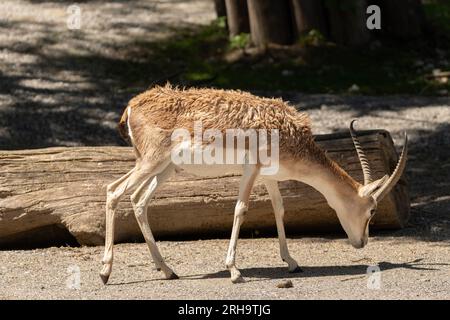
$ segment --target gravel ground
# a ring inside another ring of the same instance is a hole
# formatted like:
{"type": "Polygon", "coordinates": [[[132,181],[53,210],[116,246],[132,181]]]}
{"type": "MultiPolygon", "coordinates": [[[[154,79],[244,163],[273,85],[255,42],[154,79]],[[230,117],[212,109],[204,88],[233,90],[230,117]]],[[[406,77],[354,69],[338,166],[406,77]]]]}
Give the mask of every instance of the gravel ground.
{"type": "Polygon", "coordinates": [[[303,273],[289,274],[278,255],[278,243],[276,239],[245,239],[240,241],[236,260],[247,282],[240,284],[232,284],[224,267],[227,244],[227,240],[216,240],[158,243],[168,263],[181,278],[177,280],[162,280],[162,273],[155,271],[145,244],[122,244],[116,246],[116,258],[109,284],[105,287],[98,276],[102,247],[78,248],[53,248],[24,251],[8,251],[0,252],[1,265],[0,270],[0,299],[21,298],[38,299],[244,299],[450,299],[450,251],[448,243],[420,241],[402,238],[384,237],[374,237],[365,249],[355,250],[343,239],[295,239],[288,242],[292,254],[303,268],[303,273]],[[277,284],[286,279],[292,280],[294,288],[276,288],[277,284]],[[380,273],[367,273],[369,266],[378,266],[380,273]],[[76,270],[80,270],[80,287],[76,288],[76,270]]]}
{"type": "MultiPolygon", "coordinates": [[[[289,275],[278,257],[277,239],[245,239],[239,242],[237,263],[248,282],[232,286],[224,269],[227,240],[214,240],[160,243],[162,251],[182,279],[174,281],[161,281],[161,274],[153,270],[145,244],[121,244],[116,246],[116,259],[110,285],[104,287],[98,277],[102,248],[52,248],[23,251],[0,251],[0,299],[19,298],[98,298],[255,298],[283,299],[290,298],[401,298],[450,298],[450,209],[450,99],[446,97],[387,96],[383,97],[318,95],[275,92],[268,94],[281,96],[312,115],[314,133],[327,133],[345,129],[353,117],[359,118],[358,129],[381,128],[389,130],[400,149],[404,130],[410,137],[409,161],[406,173],[410,184],[412,207],[411,221],[405,229],[393,232],[381,232],[371,238],[369,246],[362,250],[354,250],[339,235],[329,239],[321,237],[290,240],[291,252],[306,272],[299,274],[289,275]],[[378,265],[381,270],[381,289],[368,289],[366,269],[369,265],[378,265]],[[67,280],[79,266],[81,282],[80,289],[67,289],[67,280]],[[275,287],[280,281],[288,278],[293,281],[294,288],[284,289],[275,287]]],[[[137,69],[149,66],[133,53],[142,49],[141,41],[155,41],[171,35],[174,26],[193,26],[210,22],[214,18],[212,1],[81,1],[83,16],[81,31],[69,31],[66,26],[66,10],[72,1],[19,1],[5,0],[0,3],[0,149],[14,149],[64,145],[112,145],[123,144],[116,131],[116,123],[127,100],[161,75],[151,74],[130,86],[124,73],[130,66],[137,69]]]]}

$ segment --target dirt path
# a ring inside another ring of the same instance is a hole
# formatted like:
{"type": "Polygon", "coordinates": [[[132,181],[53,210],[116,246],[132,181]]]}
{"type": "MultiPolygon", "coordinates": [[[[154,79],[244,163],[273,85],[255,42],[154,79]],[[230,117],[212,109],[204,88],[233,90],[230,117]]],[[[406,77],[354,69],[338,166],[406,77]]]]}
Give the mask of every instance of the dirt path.
{"type": "Polygon", "coordinates": [[[215,240],[184,242],[161,242],[160,247],[168,262],[180,276],[179,280],[162,280],[162,273],[155,271],[145,244],[125,244],[116,246],[116,258],[109,286],[104,286],[98,276],[102,248],[54,248],[26,251],[0,251],[0,299],[22,298],[33,299],[108,299],[261,299],[391,299],[450,299],[450,251],[448,243],[419,241],[406,238],[378,237],[371,239],[367,248],[360,250],[355,250],[343,240],[309,239],[297,239],[289,241],[291,253],[303,268],[303,273],[289,274],[278,255],[278,243],[276,239],[247,239],[239,241],[237,262],[247,283],[233,285],[224,266],[227,244],[227,240],[215,240]],[[294,288],[280,289],[275,286],[284,279],[292,279],[294,288]],[[379,266],[380,273],[366,274],[369,266],[379,266]],[[74,273],[80,268],[80,289],[73,286],[77,283],[74,273]]]}

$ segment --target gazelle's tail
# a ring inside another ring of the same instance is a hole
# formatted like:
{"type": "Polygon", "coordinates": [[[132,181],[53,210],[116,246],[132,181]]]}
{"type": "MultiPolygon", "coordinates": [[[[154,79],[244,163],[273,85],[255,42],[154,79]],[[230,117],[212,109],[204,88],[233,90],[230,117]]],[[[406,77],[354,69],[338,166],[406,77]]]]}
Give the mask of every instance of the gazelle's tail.
{"type": "Polygon", "coordinates": [[[119,132],[123,139],[129,142],[130,142],[130,138],[128,134],[127,126],[128,114],[128,107],[126,107],[118,124],[118,128],[119,132]]]}

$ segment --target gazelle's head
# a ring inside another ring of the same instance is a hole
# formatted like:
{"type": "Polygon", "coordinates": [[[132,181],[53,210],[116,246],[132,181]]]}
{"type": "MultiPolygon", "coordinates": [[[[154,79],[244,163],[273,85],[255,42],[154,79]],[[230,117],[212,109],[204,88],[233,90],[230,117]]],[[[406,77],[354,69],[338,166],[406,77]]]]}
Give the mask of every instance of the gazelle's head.
{"type": "Polygon", "coordinates": [[[363,170],[364,184],[360,186],[357,197],[352,201],[348,201],[341,204],[340,208],[336,208],[337,213],[342,226],[347,234],[351,244],[356,248],[361,248],[367,245],[369,233],[369,224],[376,211],[377,205],[393,188],[400,178],[406,165],[407,151],[407,137],[406,133],[403,149],[396,167],[391,176],[385,175],[383,178],[373,181],[372,178],[369,164],[364,152],[361,147],[353,127],[354,119],[350,125],[350,132],[363,170]]]}

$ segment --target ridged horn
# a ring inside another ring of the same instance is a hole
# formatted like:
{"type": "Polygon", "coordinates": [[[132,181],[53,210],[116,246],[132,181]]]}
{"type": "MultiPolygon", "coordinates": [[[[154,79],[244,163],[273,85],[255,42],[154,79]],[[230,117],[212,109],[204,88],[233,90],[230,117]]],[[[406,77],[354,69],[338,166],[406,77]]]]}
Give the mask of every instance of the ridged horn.
{"type": "Polygon", "coordinates": [[[363,171],[364,181],[364,185],[366,185],[372,182],[371,172],[369,164],[366,156],[361,146],[356,133],[353,127],[353,123],[357,120],[355,119],[351,121],[349,129],[355,148],[357,152],[360,163],[363,171]]]}
{"type": "Polygon", "coordinates": [[[372,196],[377,202],[381,201],[392,188],[393,188],[400,178],[406,166],[407,155],[408,147],[407,148],[408,138],[405,132],[405,137],[403,149],[396,167],[393,173],[383,185],[383,186],[376,191],[372,196]]]}

